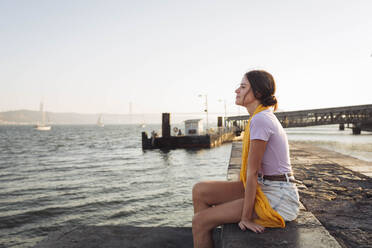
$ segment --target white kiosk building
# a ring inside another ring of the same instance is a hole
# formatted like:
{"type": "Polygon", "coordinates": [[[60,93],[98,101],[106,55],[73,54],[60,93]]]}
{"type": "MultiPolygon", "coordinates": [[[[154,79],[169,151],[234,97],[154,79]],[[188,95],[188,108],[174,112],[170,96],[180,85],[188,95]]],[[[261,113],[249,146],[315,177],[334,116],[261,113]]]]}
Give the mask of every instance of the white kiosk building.
{"type": "Polygon", "coordinates": [[[202,135],[203,133],[203,126],[202,119],[192,119],[190,120],[186,120],[185,123],[185,135],[202,135]]]}

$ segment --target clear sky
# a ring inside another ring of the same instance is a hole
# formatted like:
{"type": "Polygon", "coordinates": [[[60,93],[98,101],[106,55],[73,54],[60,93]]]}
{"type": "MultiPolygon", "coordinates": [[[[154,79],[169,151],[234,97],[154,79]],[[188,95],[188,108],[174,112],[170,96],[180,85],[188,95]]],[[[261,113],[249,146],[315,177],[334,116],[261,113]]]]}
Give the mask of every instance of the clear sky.
{"type": "Polygon", "coordinates": [[[38,109],[39,103],[43,99],[47,111],[64,112],[96,113],[100,112],[124,114],[129,113],[129,102],[132,102],[133,113],[198,112],[203,110],[203,100],[198,94],[208,94],[209,112],[223,112],[223,103],[217,99],[225,99],[228,113],[236,112],[234,91],[244,72],[253,68],[265,69],[272,73],[277,83],[277,95],[280,109],[291,110],[365,104],[372,104],[372,0],[328,0],[290,1],[280,0],[209,1],[197,0],[180,1],[174,0],[143,1],[43,0],[0,0],[0,111],[23,109],[38,109]]]}

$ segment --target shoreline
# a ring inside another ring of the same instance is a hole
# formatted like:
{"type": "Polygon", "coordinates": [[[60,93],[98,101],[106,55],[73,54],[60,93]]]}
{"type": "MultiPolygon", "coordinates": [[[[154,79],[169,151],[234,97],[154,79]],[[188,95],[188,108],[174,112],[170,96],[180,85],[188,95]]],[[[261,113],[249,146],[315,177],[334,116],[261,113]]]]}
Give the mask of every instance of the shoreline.
{"type": "Polygon", "coordinates": [[[300,200],[309,212],[310,210],[322,224],[339,243],[343,247],[372,247],[372,180],[370,175],[372,174],[372,162],[364,161],[304,142],[290,141],[291,162],[296,179],[301,180],[304,185],[299,186],[300,200]]]}

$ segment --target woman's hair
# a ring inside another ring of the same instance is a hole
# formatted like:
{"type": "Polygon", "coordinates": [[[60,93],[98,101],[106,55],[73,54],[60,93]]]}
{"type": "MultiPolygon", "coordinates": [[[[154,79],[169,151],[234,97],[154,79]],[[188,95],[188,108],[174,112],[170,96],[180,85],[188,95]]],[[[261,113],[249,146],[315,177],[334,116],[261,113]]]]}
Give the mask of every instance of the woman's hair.
{"type": "Polygon", "coordinates": [[[254,94],[255,98],[259,100],[263,106],[274,106],[274,112],[277,108],[277,104],[278,106],[277,100],[275,96],[276,86],[273,76],[269,73],[263,70],[253,70],[246,73],[245,76],[248,80],[250,84],[254,94]]]}

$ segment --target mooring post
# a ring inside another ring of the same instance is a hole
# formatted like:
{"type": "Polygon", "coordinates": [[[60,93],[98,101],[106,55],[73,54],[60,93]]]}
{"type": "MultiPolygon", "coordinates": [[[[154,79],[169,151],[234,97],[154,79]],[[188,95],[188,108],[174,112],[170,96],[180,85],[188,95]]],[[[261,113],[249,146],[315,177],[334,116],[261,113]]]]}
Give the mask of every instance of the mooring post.
{"type": "Polygon", "coordinates": [[[339,130],[342,131],[345,129],[344,123],[340,123],[339,126],[339,130]]]}
{"type": "Polygon", "coordinates": [[[217,127],[223,127],[222,122],[222,117],[217,117],[217,127]]]}
{"type": "Polygon", "coordinates": [[[354,127],[353,126],[352,131],[354,135],[358,135],[361,134],[361,129],[358,127],[354,127]]]}
{"type": "Polygon", "coordinates": [[[142,148],[145,149],[148,147],[148,136],[146,132],[142,132],[142,148]]]}
{"type": "Polygon", "coordinates": [[[170,137],[170,113],[162,113],[162,137],[166,138],[169,137],[170,137]]]}
{"type": "Polygon", "coordinates": [[[223,126],[222,117],[219,117],[218,115],[217,120],[217,126],[218,134],[222,134],[220,133],[223,132],[223,126]]]}
{"type": "Polygon", "coordinates": [[[356,135],[360,135],[361,133],[361,129],[359,125],[355,124],[353,124],[352,131],[353,134],[356,135]]]}

